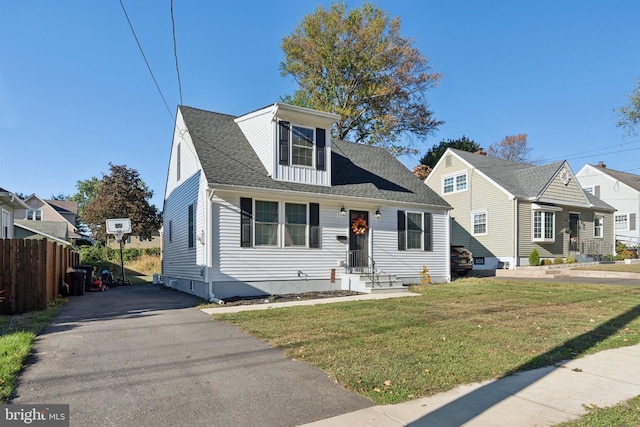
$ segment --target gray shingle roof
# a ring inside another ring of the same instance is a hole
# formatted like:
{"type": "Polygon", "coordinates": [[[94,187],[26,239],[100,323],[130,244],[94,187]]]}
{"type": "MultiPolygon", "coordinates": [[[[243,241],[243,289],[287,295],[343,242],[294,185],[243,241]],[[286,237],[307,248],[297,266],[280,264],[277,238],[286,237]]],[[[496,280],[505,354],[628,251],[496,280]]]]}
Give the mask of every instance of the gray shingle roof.
{"type": "Polygon", "coordinates": [[[335,140],[332,141],[332,183],[331,187],[279,181],[273,180],[234,120],[234,116],[206,111],[181,105],[180,109],[207,179],[211,185],[226,185],[242,187],[299,192],[313,194],[375,199],[391,202],[407,202],[449,208],[448,203],[426,185],[387,151],[381,148],[335,140]]]}
{"type": "Polygon", "coordinates": [[[17,225],[21,225],[45,234],[51,236],[66,240],[68,236],[68,231],[67,224],[63,222],[53,221],[45,221],[23,220],[16,220],[13,222],[17,225]]]}
{"type": "Polygon", "coordinates": [[[630,174],[630,173],[614,170],[604,167],[600,167],[592,165],[594,167],[598,170],[604,173],[638,191],[640,191],[640,175],[630,174]]]}
{"type": "MultiPolygon", "coordinates": [[[[530,198],[539,196],[553,177],[566,162],[560,161],[539,166],[505,160],[499,158],[476,154],[456,149],[450,149],[463,159],[486,175],[496,183],[512,194],[516,197],[525,198],[530,198]]],[[[593,206],[601,209],[612,210],[615,209],[600,199],[585,192],[585,195],[593,206]]]]}
{"type": "Polygon", "coordinates": [[[545,187],[565,162],[561,161],[539,166],[505,160],[499,158],[476,154],[456,149],[450,149],[463,159],[486,175],[499,185],[517,197],[536,197],[543,191],[545,187]]]}

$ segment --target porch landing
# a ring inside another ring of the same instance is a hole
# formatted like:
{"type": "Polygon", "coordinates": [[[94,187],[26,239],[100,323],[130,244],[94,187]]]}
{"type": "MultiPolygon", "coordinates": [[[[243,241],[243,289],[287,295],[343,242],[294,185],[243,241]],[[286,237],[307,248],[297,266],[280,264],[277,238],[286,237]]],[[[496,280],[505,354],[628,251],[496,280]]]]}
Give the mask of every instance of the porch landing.
{"type": "Polygon", "coordinates": [[[404,293],[408,292],[408,287],[404,286],[403,282],[398,280],[396,276],[391,274],[376,273],[372,274],[360,273],[343,273],[341,279],[341,290],[345,290],[371,294],[384,293],[404,293]]]}

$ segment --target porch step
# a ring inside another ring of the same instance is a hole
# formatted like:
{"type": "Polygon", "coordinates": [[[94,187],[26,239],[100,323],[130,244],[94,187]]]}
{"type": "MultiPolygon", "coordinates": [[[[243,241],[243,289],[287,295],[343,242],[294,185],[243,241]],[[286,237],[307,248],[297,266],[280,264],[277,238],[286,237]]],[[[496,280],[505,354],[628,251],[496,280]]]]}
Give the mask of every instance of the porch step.
{"type": "Polygon", "coordinates": [[[395,275],[380,274],[378,278],[375,282],[366,276],[361,277],[365,285],[365,291],[369,293],[397,293],[408,292],[408,287],[404,286],[403,281],[398,281],[395,275]]]}
{"type": "Polygon", "coordinates": [[[375,283],[370,274],[358,273],[343,273],[341,279],[341,289],[346,290],[364,293],[401,293],[408,292],[408,287],[403,285],[402,281],[399,281],[395,275],[384,274],[382,273],[376,275],[375,283]]]}

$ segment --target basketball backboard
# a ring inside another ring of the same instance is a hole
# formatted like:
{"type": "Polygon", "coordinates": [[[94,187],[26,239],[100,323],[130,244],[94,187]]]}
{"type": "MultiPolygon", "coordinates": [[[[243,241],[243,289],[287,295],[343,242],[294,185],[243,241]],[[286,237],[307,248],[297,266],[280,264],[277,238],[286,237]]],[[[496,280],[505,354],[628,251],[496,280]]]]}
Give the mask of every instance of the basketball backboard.
{"type": "Polygon", "coordinates": [[[109,234],[124,234],[131,233],[131,222],[129,218],[121,218],[117,219],[106,219],[106,232],[109,234]]]}

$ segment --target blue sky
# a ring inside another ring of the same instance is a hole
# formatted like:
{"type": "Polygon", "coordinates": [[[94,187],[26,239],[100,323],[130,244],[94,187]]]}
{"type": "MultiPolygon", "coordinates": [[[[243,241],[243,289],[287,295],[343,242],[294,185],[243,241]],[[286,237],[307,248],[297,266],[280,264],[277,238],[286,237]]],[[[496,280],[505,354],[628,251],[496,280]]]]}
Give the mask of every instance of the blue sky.
{"type": "MultiPolygon", "coordinates": [[[[446,121],[425,143],[417,143],[421,156],[399,158],[410,169],[429,148],[443,140],[468,136],[485,148],[509,135],[527,133],[532,157],[546,162],[568,159],[575,174],[586,163],[605,162],[609,168],[640,174],[640,135],[630,136],[616,126],[617,117],[614,109],[626,103],[640,76],[640,38],[637,27],[640,5],[638,1],[479,1],[383,0],[372,3],[401,20],[401,35],[409,37],[443,79],[427,96],[437,119],[446,121]]],[[[136,169],[155,194],[151,202],[161,209],[176,105],[180,103],[173,43],[169,0],[122,0],[168,108],[157,90],[124,15],[119,0],[93,2],[36,0],[2,1],[0,25],[0,188],[47,198],[58,193],[75,194],[77,181],[108,173],[108,162],[136,169]]],[[[307,14],[329,1],[214,2],[201,0],[173,0],[183,104],[212,111],[240,115],[273,102],[295,90],[294,81],[280,77],[279,64],[283,58],[280,43],[307,14]]],[[[348,6],[359,7],[362,1],[347,1],[348,6]]]]}

